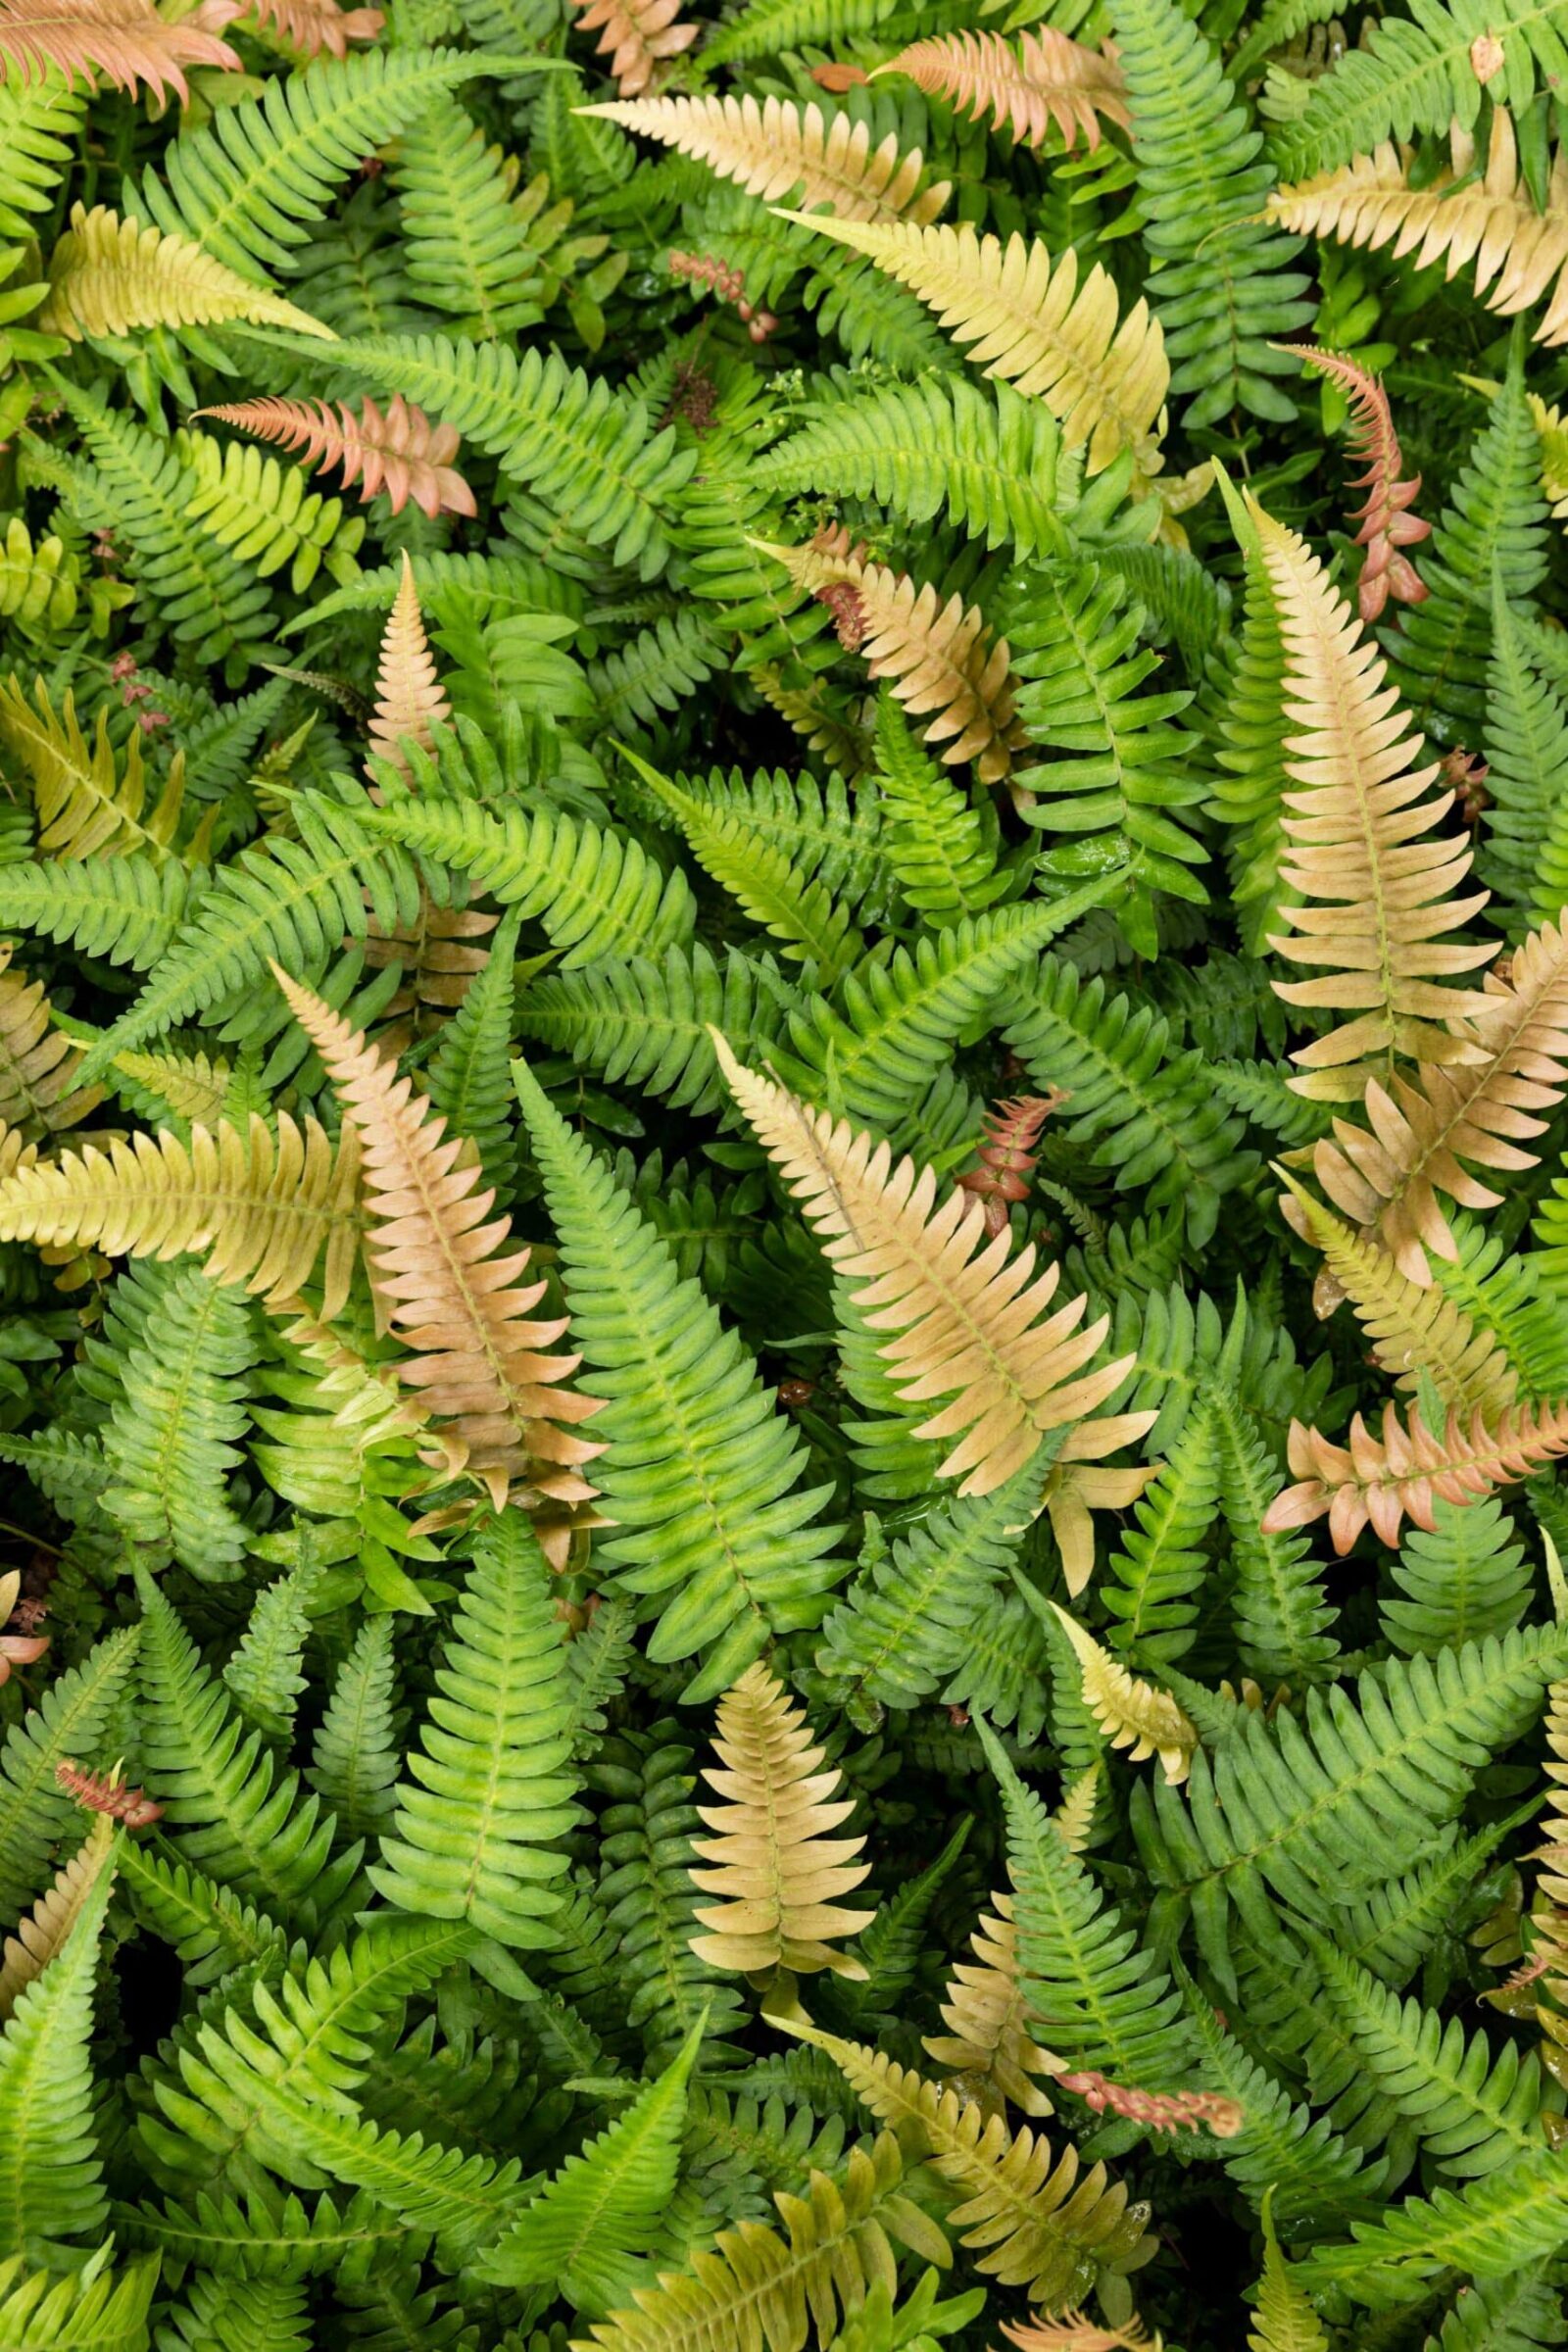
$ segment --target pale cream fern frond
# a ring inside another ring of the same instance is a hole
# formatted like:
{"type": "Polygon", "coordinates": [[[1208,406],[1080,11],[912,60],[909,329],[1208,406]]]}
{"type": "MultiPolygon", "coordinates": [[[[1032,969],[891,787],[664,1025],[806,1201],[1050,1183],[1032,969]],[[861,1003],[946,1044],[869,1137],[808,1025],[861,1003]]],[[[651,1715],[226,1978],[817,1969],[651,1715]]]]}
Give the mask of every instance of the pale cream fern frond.
{"type": "Polygon", "coordinates": [[[39,327],[76,341],[85,336],[119,336],[157,326],[183,327],[238,320],[278,326],[325,340],[336,340],[333,330],[284,299],[239,276],[193,241],[97,206],[90,212],[79,202],[73,207],[70,226],[57,240],[48,264],[50,291],[36,318],[39,327]]]}
{"type": "Polygon", "coordinates": [[[1413,1396],[1424,1376],[1432,1380],[1446,1407],[1468,1418],[1478,1412],[1492,1422],[1517,1400],[1518,1377],[1494,1332],[1478,1326],[1440,1289],[1411,1282],[1382,1247],[1343,1222],[1286,1174],[1287,1195],[1281,1205],[1291,1225],[1322,1254],[1326,1268],[1371,1337],[1378,1365],[1397,1377],[1396,1386],[1413,1396]]]}
{"type": "Polygon", "coordinates": [[[1080,283],[1078,256],[1070,246],[1054,260],[1043,243],[1013,234],[1004,246],[993,235],[978,236],[970,225],[924,227],[911,220],[885,223],[791,213],[784,216],[867,255],[928,305],[973,363],[1045,403],[1059,421],[1067,448],[1086,447],[1088,472],[1099,472],[1127,449],[1136,466],[1135,490],[1159,471],[1164,462],[1158,444],[1170,375],[1161,327],[1142,300],[1121,319],[1113,281],[1097,262],[1080,283]]]}
{"type": "Polygon", "coordinates": [[[361,1243],[358,1138],[347,1126],[336,1144],[313,1118],[300,1125],[280,1111],[275,1136],[259,1115],[245,1126],[192,1127],[188,1146],[170,1133],[114,1139],[106,1152],[91,1147],[59,1161],[23,1163],[0,1179],[0,1238],[162,1259],[188,1252],[204,1254],[204,1270],[215,1283],[240,1285],[274,1307],[291,1304],[322,1258],[322,1314],[340,1313],[361,1243]]]}
{"type": "Polygon", "coordinates": [[[839,611],[853,614],[854,627],[840,632],[866,661],[871,678],[887,678],[898,701],[923,722],[922,735],[947,764],[973,761],[983,782],[1001,782],[1011,770],[1013,750],[1026,740],[1014,711],[1014,685],[1006,640],[992,643],[983,615],[955,595],[943,603],[936,589],[869,561],[839,531],[819,535],[818,542],[796,548],[760,541],[752,543],[785,566],[798,586],[814,595],[844,590],[849,600],[839,611]]]}
{"type": "Polygon", "coordinates": [[[923,158],[918,150],[902,155],[892,132],[873,149],[868,126],[841,113],[826,117],[818,106],[768,97],[761,102],[750,96],[688,96],[616,100],[580,109],[689,155],[755,195],[771,201],[797,190],[805,208],[827,205],[845,220],[926,223],[938,217],[951,191],[948,181],[922,188],[923,158]]]}
{"type": "Polygon", "coordinates": [[[244,11],[240,0],[204,0],[175,23],[161,16],[149,0],[0,0],[0,81],[16,75],[24,83],[43,80],[54,67],[72,83],[78,74],[90,82],[100,74],[119,90],[145,89],[160,99],[170,88],[188,99],[187,66],[238,71],[242,62],[237,52],[216,35],[244,11]]]}
{"type": "Polygon", "coordinates": [[[350,43],[369,43],[377,38],[386,23],[382,10],[373,7],[340,8],[335,0],[248,0],[241,13],[273,31],[306,60],[325,52],[338,59],[346,58],[350,43]]]}
{"type": "Polygon", "coordinates": [[[39,1897],[31,1912],[6,1939],[0,1955],[0,2024],[10,2017],[21,1994],[44,1970],[62,1946],[85,1901],[109,1862],[115,1844],[116,1825],[108,1816],[98,1814],[82,1846],[57,1873],[49,1888],[39,1897]]]}
{"type": "Polygon", "coordinates": [[[1102,119],[1129,129],[1131,122],[1124,75],[1112,57],[1089,48],[1049,25],[1023,30],[1017,48],[995,30],[961,30],[917,40],[875,69],[870,76],[905,74],[928,94],[948,99],[956,109],[979,120],[989,116],[993,127],[1031,147],[1040,147],[1054,123],[1070,149],[1079,130],[1091,151],[1099,145],[1102,119]]]}
{"type": "Polygon", "coordinates": [[[37,678],[31,704],[14,674],[0,689],[0,750],[24,772],[35,806],[40,854],[71,859],[142,851],[155,862],[163,861],[177,829],[184,788],[184,756],[176,752],[157,807],[145,813],[146,776],[140,736],[133,733],[125,744],[122,772],[110,740],[106,709],[99,709],[94,744],[90,752],[78,724],[71,690],[66,690],[62,714],[55,713],[44,679],[37,678]]]}
{"type": "Polygon", "coordinates": [[[693,1851],[707,1867],[688,1869],[694,1886],[723,1900],[696,1908],[695,1917],[705,1933],[690,1939],[695,1955],[711,1967],[760,1978],[781,1967],[794,1975],[826,1971],[863,1981],[864,1966],[833,1945],[870,1925],[875,1912],[846,1909],[840,1901],[869,1876],[869,1865],[859,1859],[864,1837],[831,1838],[855,1810],[854,1800],[838,1796],[843,1777],[812,1739],[805,1715],[761,1663],[752,1665],[719,1702],[714,1745],[723,1769],[705,1767],[703,1776],[722,1802],[697,1808],[712,1837],[693,1840],[693,1851]]]}
{"type": "Polygon", "coordinates": [[[1476,263],[1476,292],[1490,310],[1509,317],[1547,300],[1546,314],[1533,329],[1533,339],[1549,347],[1568,341],[1568,158],[1559,147],[1553,157],[1544,213],[1537,208],[1519,169],[1516,135],[1507,110],[1498,107],[1494,116],[1485,172],[1473,178],[1474,146],[1469,134],[1454,126],[1451,169],[1419,187],[1412,185],[1413,152],[1384,145],[1348,165],[1274,190],[1267,203],[1267,217],[1296,232],[1327,236],[1358,248],[1391,248],[1396,258],[1413,254],[1418,269],[1443,260],[1449,280],[1472,260],[1476,263]]]}
{"type": "Polygon", "coordinates": [[[1198,1730],[1173,1696],[1128,1672],[1065,1610],[1054,1601],[1051,1605],[1080,1664],[1082,1699],[1114,1747],[1128,1749],[1133,1762],[1157,1754],[1168,1785],[1178,1785],[1187,1779],[1199,1740],[1198,1730]]]}
{"type": "Polygon", "coordinates": [[[1051,2100],[1033,2078],[1057,2072],[1060,2062],[1035,2042],[1029,2029],[1019,1973],[1012,1897],[998,1890],[991,1895],[992,1910],[982,1914],[968,1941],[973,1961],[954,1963],[939,2012],[948,2033],[922,2037],[925,2051],[949,2075],[959,2078],[955,2086],[983,2105],[1009,2102],[1029,2117],[1048,2118],[1054,2112],[1051,2100]]]}
{"type": "Polygon", "coordinates": [[[76,1125],[104,1099],[101,1087],[76,1088],[75,1075],[83,1057],[79,1050],[53,1024],[52,1009],[42,982],[29,982],[22,971],[12,969],[13,944],[0,940],[0,1132],[11,1130],[33,1142],[76,1125]]]}
{"type": "Polygon", "coordinates": [[[1411,1078],[1396,1074],[1388,1086],[1372,1079],[1365,1093],[1366,1127],[1339,1119],[1313,1150],[1313,1170],[1332,1200],[1358,1226],[1372,1230],[1409,1281],[1426,1288],[1433,1281],[1426,1251],[1452,1262],[1458,1249],[1438,1198],[1441,1193],[1470,1210],[1496,1206],[1502,1196],[1470,1173],[1476,1165],[1510,1177],[1535,1164],[1540,1154],[1526,1146],[1542,1133],[1568,1081],[1568,916],[1531,932],[1515,953],[1507,982],[1488,973],[1479,1008],[1464,1028],[1480,1057],[1456,1068],[1422,1063],[1411,1078]]]}
{"type": "Polygon", "coordinates": [[[698,37],[699,25],[679,21],[680,0],[571,0],[579,29],[600,31],[597,52],[608,60],[608,72],[616,80],[621,99],[633,99],[648,91],[662,64],[687,50],[698,37]]]}
{"type": "Polygon", "coordinates": [[[918,1429],[922,1437],[956,1442],[938,1474],[962,1479],[960,1494],[988,1494],[1018,1472],[1048,1440],[1051,1467],[1043,1494],[1072,1590],[1087,1580],[1093,1561],[1092,1509],[1123,1506],[1144,1490],[1152,1469],[1104,1470],[1103,1457],[1146,1433],[1154,1417],[1150,1411],[1093,1418],[1133,1365],[1130,1355],[1090,1370],[1109,1327],[1106,1315],[1081,1330],[1087,1303],[1081,1296],[1046,1314],[1060,1282],[1054,1263],[1038,1274],[1033,1245],[1012,1255],[1010,1235],[987,1236],[983,1204],[957,1188],[939,1205],[935,1173],[906,1157],[895,1163],[888,1145],[804,1103],[774,1080],[742,1067],[717,1031],[713,1048],[737,1102],[795,1195],[874,1333],[898,1392],[907,1401],[950,1400],[918,1429]]]}
{"type": "Polygon", "coordinates": [[[450,719],[453,710],[438,678],[424,627],[412,562],[405,549],[400,583],[381,638],[374,711],[369,731],[370,760],[385,760],[407,778],[411,770],[405,745],[411,742],[422,752],[431,749],[433,727],[450,719]]]}
{"type": "Polygon", "coordinates": [[[1293,928],[1268,944],[1292,962],[1320,967],[1323,977],[1273,986],[1287,1003],[1354,1015],[1296,1053],[1295,1090],[1318,1100],[1359,1100],[1369,1078],[1387,1079],[1395,1054],[1437,1062],[1478,1061],[1482,1051],[1462,1028],[1466,1016],[1486,1010],[1482,994],[1440,985],[1493,959],[1497,946],[1445,939],[1486,905],[1489,893],[1452,897],[1473,863],[1467,838],[1436,831],[1453,805],[1453,792],[1424,798],[1441,769],[1414,766],[1422,742],[1410,733],[1380,655],[1304,542],[1247,500],[1284,643],[1285,762],[1283,881],[1303,902],[1281,911],[1293,928]]]}

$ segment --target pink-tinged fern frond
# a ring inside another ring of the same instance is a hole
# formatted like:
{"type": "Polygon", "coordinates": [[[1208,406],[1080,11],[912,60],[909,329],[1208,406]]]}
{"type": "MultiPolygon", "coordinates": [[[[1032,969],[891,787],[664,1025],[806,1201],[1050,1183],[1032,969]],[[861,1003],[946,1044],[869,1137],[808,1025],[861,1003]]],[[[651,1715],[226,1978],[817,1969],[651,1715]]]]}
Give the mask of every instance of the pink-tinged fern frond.
{"type": "Polygon", "coordinates": [[[272,28],[281,39],[308,60],[326,51],[339,60],[346,58],[350,43],[370,43],[378,37],[385,24],[384,12],[374,7],[340,9],[334,0],[252,0],[244,15],[263,26],[272,28]]]}
{"type": "Polygon", "coordinates": [[[242,64],[237,52],[217,34],[243,12],[238,0],[206,0],[176,24],[164,20],[148,0],[0,0],[0,80],[16,76],[24,83],[43,80],[53,67],[72,83],[78,74],[91,83],[99,74],[122,91],[145,88],[160,98],[172,88],[184,100],[189,94],[184,69],[196,66],[237,71],[242,64]]]}
{"type": "Polygon", "coordinates": [[[1368,468],[1351,486],[1368,490],[1367,499],[1349,517],[1359,524],[1354,543],[1366,550],[1357,591],[1360,618],[1367,624],[1379,618],[1390,596],[1408,605],[1424,601],[1430,593],[1402,550],[1431,536],[1431,523],[1408,511],[1421,490],[1421,475],[1401,480],[1402,453],[1387,396],[1380,378],[1342,354],[1312,346],[1274,346],[1291,351],[1334,381],[1348,399],[1353,453],[1368,468]]]}
{"type": "Polygon", "coordinates": [[[980,1167],[956,1176],[956,1185],[984,1202],[986,1230],[992,1237],[1007,1229],[1010,1204],[1027,1199],[1036,1159],[1036,1147],[1047,1118],[1068,1098],[1062,1091],[1054,1089],[1046,1097],[1026,1096],[1005,1101],[984,1116],[984,1140],[976,1147],[980,1167]]]}
{"type": "Polygon", "coordinates": [[[423,751],[431,748],[433,727],[451,718],[451,706],[439,682],[425,633],[411,559],[405,550],[401,582],[381,640],[375,709],[370,727],[370,758],[387,761],[406,776],[410,772],[405,744],[411,741],[423,751]]]}
{"type": "Polygon", "coordinates": [[[1416,1408],[1404,1424],[1392,1404],[1385,1409],[1381,1441],[1373,1436],[1358,1413],[1351,1422],[1346,1446],[1338,1446],[1317,1430],[1293,1421],[1289,1437],[1288,1463],[1298,1482],[1277,1495],[1261,1522],[1263,1533],[1278,1533],[1302,1527],[1326,1516],[1336,1551],[1343,1556],[1368,1523],[1384,1543],[1396,1544],[1403,1519],[1433,1532],[1437,1500],[1463,1506],[1485,1497],[1497,1486],[1524,1478],[1547,1461],[1568,1453],[1568,1399],[1507,1411],[1490,1430],[1477,1413],[1466,1426],[1454,1413],[1440,1437],[1429,1430],[1416,1408]]]}
{"type": "Polygon", "coordinates": [[[359,416],[345,403],[267,397],[196,411],[194,417],[210,417],[300,454],[303,464],[340,466],[345,486],[358,484],[367,503],[384,490],[395,514],[412,499],[432,519],[444,511],[473,517],[477,511],[472,489],[452,465],[461,444],[457,429],[445,423],[432,423],[423,411],[394,394],[383,414],[369,396],[363,397],[359,416]]]}
{"type": "Polygon", "coordinates": [[[1247,2114],[1241,2103],[1221,2093],[1191,2091],[1155,2093],[1112,2082],[1095,2069],[1054,2075],[1053,2083],[1083,2098],[1094,2112],[1111,2114],[1160,2132],[1206,2129],[1217,2137],[1233,2137],[1244,2128],[1247,2114]]]}
{"type": "Polygon", "coordinates": [[[1018,142],[1038,148],[1055,122],[1068,149],[1081,129],[1091,151],[1100,144],[1101,117],[1127,129],[1131,123],[1124,78],[1114,59],[1080,44],[1061,31],[1046,26],[1023,31],[1017,51],[999,30],[960,30],[916,41],[876,69],[874,76],[902,72],[927,94],[947,98],[958,109],[1011,133],[1018,142]]]}
{"type": "Polygon", "coordinates": [[[680,0],[573,0],[579,29],[600,31],[597,53],[608,59],[608,69],[623,98],[634,98],[648,90],[661,64],[686,51],[697,38],[699,25],[679,22],[680,0]]]}
{"type": "Polygon", "coordinates": [[[124,1786],[112,1775],[96,1774],[71,1759],[58,1761],[55,1770],[56,1783],[79,1805],[133,1830],[147,1827],[164,1816],[164,1807],[145,1795],[142,1788],[124,1786]]]}

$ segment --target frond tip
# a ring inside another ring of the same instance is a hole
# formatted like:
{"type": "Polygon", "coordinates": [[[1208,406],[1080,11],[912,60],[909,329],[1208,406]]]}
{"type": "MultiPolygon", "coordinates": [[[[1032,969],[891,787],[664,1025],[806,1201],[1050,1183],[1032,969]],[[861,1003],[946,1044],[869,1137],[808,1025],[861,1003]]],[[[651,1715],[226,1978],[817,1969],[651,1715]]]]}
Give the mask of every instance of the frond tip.
{"type": "Polygon", "coordinates": [[[1392,1404],[1385,1409],[1381,1442],[1373,1437],[1359,1413],[1352,1419],[1346,1446],[1338,1446],[1317,1431],[1293,1420],[1289,1438],[1289,1465],[1298,1482],[1277,1495],[1261,1523],[1264,1533],[1280,1533],[1327,1517],[1336,1551],[1343,1556],[1368,1523],[1383,1543],[1396,1544],[1404,1518],[1430,1533],[1436,1529],[1435,1504],[1439,1500],[1464,1505],[1568,1452],[1568,1399],[1505,1413],[1491,1430],[1477,1414],[1467,1426],[1453,1413],[1440,1437],[1428,1429],[1418,1409],[1412,1409],[1405,1425],[1392,1404]]]}
{"type": "Polygon", "coordinates": [[[812,1739],[802,1709],[792,1704],[762,1663],[752,1665],[720,1701],[714,1745],[724,1769],[704,1768],[704,1777],[723,1802],[697,1808],[713,1837],[694,1841],[693,1850],[708,1867],[689,1871],[697,1888],[724,1898],[694,1913],[705,1934],[691,1938],[692,1950],[709,1966],[756,1977],[780,1968],[796,1975],[823,1971],[863,1980],[864,1966],[833,1945],[869,1925],[875,1913],[842,1908],[841,1899],[869,1876],[869,1865],[858,1860],[863,1838],[830,1838],[855,1810],[854,1799],[834,1798],[843,1778],[812,1739]]]}
{"type": "Polygon", "coordinates": [[[50,292],[37,318],[40,326],[69,338],[119,336],[154,326],[185,327],[237,320],[271,325],[329,341],[333,331],[296,306],[237,273],[192,240],[96,205],[90,212],[79,202],[73,207],[70,226],[58,239],[49,261],[50,292]]]}
{"type": "Polygon", "coordinates": [[[217,33],[243,11],[243,0],[203,0],[176,24],[164,19],[149,0],[0,0],[0,82],[14,73],[24,84],[44,80],[55,68],[72,83],[78,74],[90,83],[99,74],[119,90],[145,89],[160,99],[172,88],[183,101],[189,97],[186,67],[238,71],[241,57],[217,33]]]}
{"type": "Polygon", "coordinates": [[[303,464],[341,467],[344,486],[358,485],[366,503],[384,490],[392,513],[399,514],[411,498],[432,519],[443,512],[473,516],[477,511],[472,489],[454,466],[461,438],[453,426],[431,422],[422,410],[394,394],[383,413],[368,395],[362,397],[358,416],[349,404],[266,397],[195,411],[192,420],[210,417],[300,454],[303,464]]]}
{"type": "Polygon", "coordinates": [[[1168,1785],[1177,1785],[1187,1779],[1199,1738],[1197,1729],[1173,1697],[1131,1674],[1094,1640],[1065,1609],[1050,1603],[1078,1660],[1082,1674],[1082,1699],[1114,1746],[1128,1749],[1134,1763],[1157,1753],[1168,1785]]]}

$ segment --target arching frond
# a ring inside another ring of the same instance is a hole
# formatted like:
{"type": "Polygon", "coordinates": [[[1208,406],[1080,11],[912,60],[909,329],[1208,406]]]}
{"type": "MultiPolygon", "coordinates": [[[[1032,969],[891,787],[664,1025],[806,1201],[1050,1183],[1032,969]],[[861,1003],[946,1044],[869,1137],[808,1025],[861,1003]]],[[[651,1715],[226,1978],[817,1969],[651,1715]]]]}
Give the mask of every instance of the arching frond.
{"type": "Polygon", "coordinates": [[[1429,593],[1403,549],[1429,538],[1432,525],[1409,512],[1421,489],[1421,476],[1400,480],[1402,458],[1388,397],[1380,379],[1343,355],[1311,346],[1291,346],[1293,353],[1340,387],[1350,404],[1355,454],[1369,468],[1353,485],[1368,490],[1368,497],[1349,518],[1360,523],[1354,542],[1365,550],[1357,590],[1358,613],[1365,624],[1380,618],[1391,593],[1397,603],[1419,604],[1429,593]]]}
{"type": "Polygon", "coordinates": [[[40,325],[70,338],[120,336],[157,326],[184,327],[241,319],[282,327],[330,341],[331,331],[296,306],[247,280],[193,241],[96,205],[90,213],[78,202],[49,260],[50,292],[38,316],[40,325]]]}
{"type": "Polygon", "coordinates": [[[396,393],[382,412],[368,394],[359,402],[359,415],[346,403],[262,398],[196,411],[195,417],[210,417],[299,453],[307,465],[340,466],[345,487],[357,484],[367,503],[384,490],[392,513],[399,514],[411,498],[431,517],[445,512],[472,516],[477,512],[472,490],[452,463],[460,449],[460,436],[452,426],[435,423],[396,393]]]}
{"type": "Polygon", "coordinates": [[[873,147],[867,126],[849,116],[769,96],[760,103],[750,96],[631,98],[582,109],[693,157],[754,195],[771,201],[797,191],[807,207],[827,204],[841,220],[924,224],[940,214],[950,191],[946,181],[922,189],[923,160],[918,150],[902,155],[894,133],[873,147]]]}
{"type": "Polygon", "coordinates": [[[160,99],[171,88],[183,100],[189,95],[185,68],[239,69],[240,57],[215,30],[241,12],[225,0],[216,9],[199,9],[176,24],[162,18],[148,0],[4,0],[0,8],[0,79],[13,72],[24,82],[45,79],[55,68],[71,82],[79,74],[90,83],[98,74],[119,90],[144,88],[160,99]]]}
{"type": "Polygon", "coordinates": [[[1054,123],[1069,150],[1080,130],[1091,151],[1099,144],[1101,117],[1126,129],[1129,123],[1124,79],[1112,57],[1089,49],[1048,25],[1023,31],[1016,51],[1000,31],[980,30],[935,35],[912,43],[875,69],[876,74],[905,74],[927,93],[944,97],[978,119],[990,115],[993,126],[1035,148],[1041,146],[1054,123]]]}
{"type": "Polygon", "coordinates": [[[98,1814],[84,1843],[58,1872],[53,1883],[13,1934],[6,1936],[0,1960],[0,2023],[11,2015],[23,1990],[39,1977],[61,1949],[98,1879],[109,1864],[114,1845],[115,1824],[107,1815],[98,1814]]]}
{"type": "Polygon", "coordinates": [[[1368,1523],[1384,1543],[1396,1543],[1404,1517],[1428,1531],[1434,1528],[1436,1500],[1467,1504],[1568,1451],[1567,1402],[1511,1409],[1489,1430],[1478,1414],[1466,1425],[1453,1414],[1441,1434],[1430,1431],[1417,1407],[1402,1424],[1394,1405],[1385,1408],[1381,1441],[1372,1436],[1358,1413],[1352,1420],[1347,1446],[1292,1421],[1289,1464],[1298,1483],[1285,1490],[1265,1514],[1264,1528],[1278,1530],[1306,1525],[1327,1515],[1336,1550],[1343,1555],[1368,1523]]]}
{"type": "Polygon", "coordinates": [[[1198,1730],[1171,1695],[1129,1674],[1065,1609],[1052,1604],[1083,1673],[1082,1697],[1114,1747],[1129,1749],[1132,1762],[1157,1753],[1168,1784],[1175,1785],[1187,1779],[1193,1750],[1198,1744],[1198,1730]]]}

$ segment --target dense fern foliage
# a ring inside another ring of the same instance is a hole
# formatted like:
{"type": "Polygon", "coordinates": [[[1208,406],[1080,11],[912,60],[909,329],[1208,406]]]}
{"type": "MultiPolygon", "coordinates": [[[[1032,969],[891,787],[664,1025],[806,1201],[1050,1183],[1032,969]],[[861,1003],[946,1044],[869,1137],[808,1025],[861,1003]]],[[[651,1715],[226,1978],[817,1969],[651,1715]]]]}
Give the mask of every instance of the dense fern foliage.
{"type": "Polygon", "coordinates": [[[1568,183],[1565,0],[0,0],[0,2352],[1544,2352],[1568,2341],[1568,183]]]}

